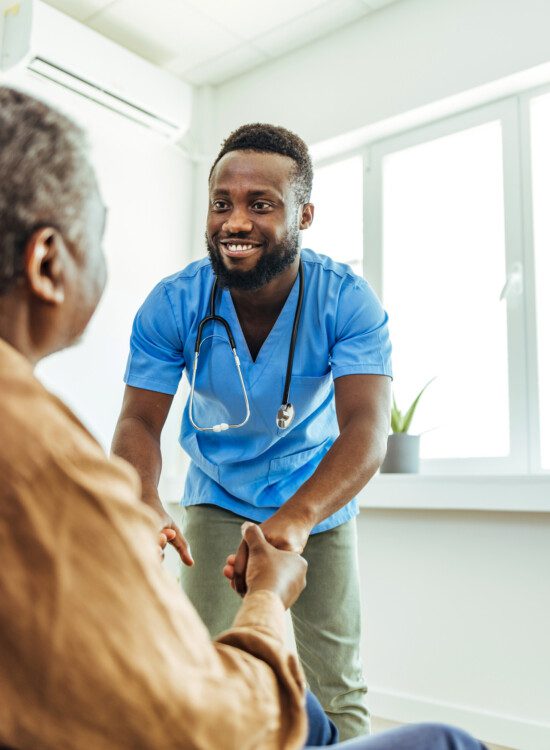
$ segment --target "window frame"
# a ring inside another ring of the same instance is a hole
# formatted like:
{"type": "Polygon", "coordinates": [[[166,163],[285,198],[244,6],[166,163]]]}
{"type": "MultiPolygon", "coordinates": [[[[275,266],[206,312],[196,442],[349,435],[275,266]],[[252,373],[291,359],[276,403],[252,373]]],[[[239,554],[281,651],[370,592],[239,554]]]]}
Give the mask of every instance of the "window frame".
{"type": "Polygon", "coordinates": [[[508,355],[510,437],[510,455],[505,457],[430,459],[422,461],[421,472],[428,475],[463,476],[519,476],[529,474],[550,476],[550,470],[543,469],[541,464],[537,348],[536,305],[535,291],[530,126],[530,103],[533,98],[550,92],[550,84],[490,102],[367,142],[359,147],[344,150],[315,162],[316,169],[360,154],[363,160],[363,260],[365,276],[383,301],[383,190],[382,161],[387,154],[497,120],[501,123],[502,141],[505,254],[506,276],[502,281],[503,288],[513,269],[521,268],[523,291],[506,299],[508,355]]]}
{"type": "Polygon", "coordinates": [[[517,96],[520,134],[521,174],[523,188],[521,197],[524,222],[523,227],[523,241],[525,252],[525,280],[524,293],[528,324],[525,333],[527,353],[526,358],[526,365],[528,373],[528,417],[531,427],[531,439],[533,448],[530,454],[529,465],[529,474],[540,474],[550,477],[550,469],[542,468],[540,418],[540,399],[539,388],[537,300],[536,295],[533,193],[531,127],[531,104],[532,100],[550,93],[550,85],[546,84],[529,90],[517,96]]]}

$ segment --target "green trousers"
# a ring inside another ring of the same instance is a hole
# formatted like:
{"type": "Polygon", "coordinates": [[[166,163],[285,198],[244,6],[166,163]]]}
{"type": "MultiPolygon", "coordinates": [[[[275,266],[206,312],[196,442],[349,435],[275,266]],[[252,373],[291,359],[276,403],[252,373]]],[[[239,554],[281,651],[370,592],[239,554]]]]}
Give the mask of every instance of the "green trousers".
{"type": "MultiPolygon", "coordinates": [[[[364,700],[367,689],[363,676],[360,651],[361,619],[358,573],[356,523],[352,520],[334,529],[311,536],[303,553],[308,563],[307,586],[291,611],[296,646],[310,688],[338,729],[342,740],[369,733],[369,716],[364,700]]],[[[213,637],[231,626],[241,601],[223,576],[222,571],[227,555],[236,551],[241,541],[240,526],[246,519],[211,505],[188,506],[184,514],[184,532],[195,560],[195,567],[189,568],[183,565],[182,586],[213,637]]]]}

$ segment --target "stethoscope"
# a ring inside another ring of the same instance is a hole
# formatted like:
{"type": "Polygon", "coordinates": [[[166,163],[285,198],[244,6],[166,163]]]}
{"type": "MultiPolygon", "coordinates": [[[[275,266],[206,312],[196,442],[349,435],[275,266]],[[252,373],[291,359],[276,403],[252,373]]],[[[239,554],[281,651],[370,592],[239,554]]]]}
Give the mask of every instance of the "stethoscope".
{"type": "MultiPolygon", "coordinates": [[[[209,314],[202,319],[199,324],[195,344],[193,368],[189,404],[189,416],[192,426],[199,431],[205,431],[220,432],[232,428],[236,429],[244,426],[250,418],[250,411],[249,402],[241,370],[240,362],[231,328],[227,320],[215,313],[215,303],[219,280],[215,279],[210,294],[210,307],[209,314]],[[197,425],[193,416],[193,410],[196,376],[201,345],[207,339],[201,339],[204,326],[211,321],[220,323],[225,329],[233,355],[241,386],[245,405],[245,417],[240,423],[234,424],[222,423],[207,427],[197,425]]],[[[297,305],[294,318],[289,350],[282,403],[277,413],[276,422],[278,428],[285,429],[289,427],[295,416],[294,406],[289,401],[289,396],[295,348],[302,307],[304,282],[302,265],[300,261],[299,272],[299,288],[297,305]]]]}

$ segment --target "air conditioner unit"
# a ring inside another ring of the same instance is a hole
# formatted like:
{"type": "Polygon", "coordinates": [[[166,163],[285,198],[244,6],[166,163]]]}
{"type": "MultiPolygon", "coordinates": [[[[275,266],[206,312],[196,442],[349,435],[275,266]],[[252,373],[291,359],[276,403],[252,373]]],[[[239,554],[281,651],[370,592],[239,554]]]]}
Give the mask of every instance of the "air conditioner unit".
{"type": "Polygon", "coordinates": [[[191,118],[192,92],[190,85],[155,66],[39,0],[0,0],[0,77],[8,71],[18,73],[22,70],[53,82],[127,118],[177,140],[188,130],[191,118]]]}

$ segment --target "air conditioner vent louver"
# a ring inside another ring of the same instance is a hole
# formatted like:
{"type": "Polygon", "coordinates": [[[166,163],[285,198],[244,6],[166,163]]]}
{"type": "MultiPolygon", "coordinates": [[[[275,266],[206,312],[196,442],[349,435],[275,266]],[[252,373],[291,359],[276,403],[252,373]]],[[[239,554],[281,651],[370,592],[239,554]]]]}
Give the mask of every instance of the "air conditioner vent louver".
{"type": "Polygon", "coordinates": [[[178,133],[178,127],[176,123],[165,120],[146,110],[103,88],[40,57],[36,56],[31,58],[27,64],[27,69],[32,73],[64,87],[102,106],[142,125],[164,132],[170,136],[178,133]]]}

